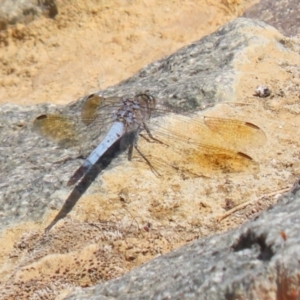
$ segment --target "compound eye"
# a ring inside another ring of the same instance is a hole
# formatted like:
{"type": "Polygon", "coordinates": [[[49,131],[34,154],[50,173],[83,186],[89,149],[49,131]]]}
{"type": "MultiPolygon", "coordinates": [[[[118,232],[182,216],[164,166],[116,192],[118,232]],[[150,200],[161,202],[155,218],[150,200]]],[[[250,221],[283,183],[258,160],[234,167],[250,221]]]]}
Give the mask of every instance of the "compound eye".
{"type": "Polygon", "coordinates": [[[135,97],[136,99],[142,107],[151,108],[149,109],[154,109],[156,105],[156,101],[154,97],[152,95],[145,93],[140,93],[142,94],[137,94],[135,97]]]}
{"type": "Polygon", "coordinates": [[[148,95],[149,99],[149,103],[151,107],[151,108],[155,108],[156,104],[156,98],[155,100],[154,96],[150,95],[148,95]]]}

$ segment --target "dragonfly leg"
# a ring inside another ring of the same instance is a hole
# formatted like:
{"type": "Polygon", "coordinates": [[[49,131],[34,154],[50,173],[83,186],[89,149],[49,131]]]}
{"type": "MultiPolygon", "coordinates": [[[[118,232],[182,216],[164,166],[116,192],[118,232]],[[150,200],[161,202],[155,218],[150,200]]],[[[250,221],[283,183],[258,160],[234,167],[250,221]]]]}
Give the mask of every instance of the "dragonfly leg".
{"type": "MultiPolygon", "coordinates": [[[[139,150],[138,145],[138,140],[139,136],[141,136],[149,142],[151,142],[145,136],[141,134],[142,129],[140,129],[135,132],[135,136],[133,142],[130,144],[128,152],[128,158],[130,161],[132,157],[133,147],[134,147],[139,154],[146,162],[149,166],[152,171],[156,176],[160,176],[159,172],[154,168],[150,162],[143,153],[139,150]]],[[[148,128],[146,127],[145,128],[145,129],[152,138],[152,139],[156,140],[155,139],[151,134],[148,128]]],[[[147,126],[145,125],[144,123],[144,126],[147,126]]]]}
{"type": "Polygon", "coordinates": [[[149,166],[152,172],[157,176],[161,176],[160,174],[154,167],[151,163],[141,151],[139,150],[138,145],[138,140],[139,136],[141,136],[149,142],[151,141],[148,139],[143,135],[141,133],[142,130],[145,129],[151,139],[163,144],[162,142],[154,138],[145,124],[144,123],[144,128],[141,129],[141,128],[135,131],[133,140],[132,141],[129,145],[128,154],[128,160],[131,161],[133,152],[133,146],[139,154],[146,162],[149,166]]]}
{"type": "Polygon", "coordinates": [[[129,146],[128,153],[128,160],[131,161],[133,152],[133,148],[134,144],[132,142],[129,146]]]}
{"type": "Polygon", "coordinates": [[[146,162],[149,166],[151,170],[155,175],[159,177],[160,176],[162,175],[154,168],[154,167],[151,163],[146,157],[139,149],[136,144],[135,146],[134,144],[134,146],[136,150],[139,154],[146,162]]]}
{"type": "MultiPolygon", "coordinates": [[[[143,122],[143,130],[144,128],[150,138],[155,141],[161,144],[165,144],[163,142],[158,139],[154,137],[150,131],[150,130],[146,124],[146,123],[143,122]]],[[[148,141],[146,137],[142,135],[141,136],[147,140],[148,141]]]]}
{"type": "Polygon", "coordinates": [[[131,161],[133,152],[133,147],[137,147],[138,138],[139,136],[140,130],[138,130],[133,133],[134,135],[131,141],[130,142],[128,150],[128,160],[131,161]]]}

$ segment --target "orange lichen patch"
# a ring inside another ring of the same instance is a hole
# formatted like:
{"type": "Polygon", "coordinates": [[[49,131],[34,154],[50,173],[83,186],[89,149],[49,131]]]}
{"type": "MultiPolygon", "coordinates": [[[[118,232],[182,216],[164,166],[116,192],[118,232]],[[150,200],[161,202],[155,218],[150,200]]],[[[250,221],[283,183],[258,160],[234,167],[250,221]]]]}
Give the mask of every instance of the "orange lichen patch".
{"type": "Polygon", "coordinates": [[[81,286],[89,286],[98,281],[106,280],[115,276],[114,272],[114,268],[117,268],[118,264],[113,258],[117,258],[119,255],[114,255],[113,251],[108,247],[106,248],[96,244],[90,244],[77,251],[70,252],[65,254],[50,254],[37,261],[20,268],[15,274],[14,279],[15,282],[28,281],[34,280],[38,278],[43,279],[44,282],[49,282],[53,278],[57,278],[64,277],[65,280],[81,286]],[[105,258],[110,260],[109,264],[105,262],[105,258]],[[113,260],[115,264],[112,263],[113,260]]]}
{"type": "Polygon", "coordinates": [[[2,245],[0,253],[0,282],[8,275],[17,259],[18,254],[15,253],[16,248],[15,247],[16,243],[19,243],[19,248],[26,248],[26,242],[23,242],[21,238],[26,237],[26,241],[27,239],[31,239],[32,235],[36,230],[40,226],[33,222],[28,222],[26,225],[26,231],[24,234],[24,224],[18,224],[14,226],[3,231],[0,237],[1,245],[2,245]]]}
{"type": "Polygon", "coordinates": [[[296,274],[288,274],[284,266],[278,266],[277,269],[276,291],[276,299],[281,300],[294,300],[299,299],[300,293],[300,278],[299,274],[295,273],[296,274]]]}

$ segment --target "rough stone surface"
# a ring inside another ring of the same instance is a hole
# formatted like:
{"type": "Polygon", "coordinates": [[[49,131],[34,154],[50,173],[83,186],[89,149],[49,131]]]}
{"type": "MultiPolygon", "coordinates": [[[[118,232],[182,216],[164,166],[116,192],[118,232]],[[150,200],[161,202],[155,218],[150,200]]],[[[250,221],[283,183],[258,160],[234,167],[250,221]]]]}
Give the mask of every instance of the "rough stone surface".
{"type": "Polygon", "coordinates": [[[57,13],[58,13],[55,0],[46,0],[42,1],[34,0],[18,0],[14,1],[8,0],[0,0],[0,30],[6,29],[8,25],[14,25],[18,23],[27,23],[42,15],[42,14],[51,18],[54,18],[57,13]]]}
{"type": "Polygon", "coordinates": [[[300,294],[299,263],[300,258],[299,249],[300,238],[299,234],[300,226],[300,218],[298,212],[300,208],[300,186],[297,182],[292,190],[280,200],[275,206],[262,213],[258,217],[236,229],[223,234],[195,241],[170,253],[156,259],[132,271],[120,278],[110,281],[98,286],[75,292],[72,296],[65,298],[69,300],[89,299],[94,300],[103,299],[205,299],[209,300],[234,299],[298,299],[300,294]]]}
{"type": "MultiPolygon", "coordinates": [[[[0,112],[1,126],[1,140],[3,144],[1,156],[1,183],[2,187],[0,201],[2,213],[1,220],[1,228],[16,222],[40,218],[48,209],[49,202],[53,205],[63,202],[70,191],[66,186],[66,180],[79,163],[80,159],[76,158],[81,154],[85,156],[99,143],[99,128],[95,125],[85,132],[85,138],[80,144],[80,150],[72,148],[68,149],[59,148],[38,135],[33,130],[33,119],[42,113],[61,112],[74,117],[79,115],[83,99],[63,107],[45,104],[34,106],[21,107],[10,104],[3,105],[0,112]]],[[[161,60],[151,63],[133,76],[117,85],[100,92],[103,96],[112,96],[133,95],[140,92],[148,91],[160,101],[172,106],[183,106],[183,109],[192,109],[201,108],[235,98],[234,91],[234,85],[237,75],[233,67],[234,63],[252,43],[263,44],[267,42],[264,37],[255,41],[257,37],[251,33],[244,34],[245,29],[251,26],[262,28],[266,27],[265,23],[255,22],[245,19],[241,19],[221,28],[213,34],[189,45],[179,50],[175,53],[161,60]]],[[[278,46],[282,47],[278,41],[278,46]]]]}
{"type": "MultiPolygon", "coordinates": [[[[276,29],[263,23],[247,19],[237,19],[227,24],[211,35],[191,44],[175,53],[149,65],[132,77],[118,85],[99,92],[104,95],[114,95],[133,94],[147,89],[156,96],[160,104],[165,103],[177,109],[208,109],[192,114],[200,117],[204,114],[211,116],[241,119],[255,124],[263,129],[267,137],[267,143],[258,149],[247,148],[245,152],[253,157],[259,168],[256,172],[225,172],[202,174],[195,177],[172,173],[165,167],[159,179],[150,171],[148,166],[136,157],[130,163],[122,155],[112,163],[74,203],[69,203],[69,212],[46,235],[43,230],[53,220],[73,191],[65,186],[72,172],[84,161],[80,155],[85,156],[97,144],[98,140],[81,143],[79,148],[64,149],[42,138],[32,131],[32,122],[37,115],[47,112],[62,112],[73,117],[79,116],[82,99],[66,106],[43,104],[36,106],[23,107],[11,104],[1,105],[0,137],[1,215],[0,290],[2,299],[61,299],[77,287],[87,288],[120,276],[155,257],[175,249],[193,240],[224,232],[245,222],[277,202],[279,196],[300,176],[299,154],[300,142],[296,138],[300,124],[299,86],[299,40],[284,37],[276,29]],[[255,91],[259,85],[267,86],[272,94],[265,98],[256,97],[255,91]]],[[[273,242],[275,234],[263,239],[268,229],[279,228],[276,217],[270,218],[275,226],[259,227],[263,219],[258,218],[254,230],[250,222],[242,228],[245,232],[236,231],[232,241],[228,241],[231,233],[197,242],[204,246],[201,250],[209,256],[204,247],[207,241],[224,241],[222,248],[234,263],[232,277],[238,283],[226,294],[228,298],[239,290],[247,296],[247,284],[252,284],[251,278],[263,273],[263,267],[275,257],[274,253],[281,253],[278,244],[288,242],[294,228],[288,226],[278,233],[278,241],[273,242]],[[248,280],[235,275],[242,265],[247,270],[248,280]],[[247,226],[251,226],[250,245],[243,242],[247,237],[247,226]],[[250,274],[249,266],[261,272],[250,274]],[[238,254],[242,257],[241,264],[234,260],[238,254]],[[250,264],[245,260],[248,254],[250,264]]],[[[285,288],[294,277],[278,278],[278,284],[265,292],[285,299],[287,294],[297,298],[297,289],[285,288]]],[[[216,282],[214,296],[224,293],[217,289],[224,273],[216,272],[214,277],[207,279],[207,290],[212,281],[216,282]]],[[[87,130],[86,137],[93,138],[101,130],[96,126],[87,130]]],[[[253,285],[261,286],[274,273],[268,277],[265,273],[253,285]]],[[[145,272],[141,278],[143,282],[154,276],[145,272]]],[[[186,144],[181,144],[181,154],[189,150],[186,144]]],[[[148,145],[147,141],[140,139],[139,146],[148,145]]],[[[291,217],[292,221],[297,207],[292,207],[291,217]]],[[[225,258],[220,251],[215,257],[225,258]]],[[[216,244],[208,244],[210,248],[218,248],[216,244]]],[[[153,297],[160,298],[160,292],[153,297]]],[[[156,291],[154,286],[149,293],[156,291]]],[[[219,272],[224,265],[220,264],[219,272]]]]}
{"type": "Polygon", "coordinates": [[[270,0],[262,0],[256,4],[251,7],[245,11],[243,15],[244,17],[257,19],[263,21],[272,26],[276,28],[286,36],[294,36],[300,33],[299,29],[300,21],[300,17],[299,13],[300,9],[300,2],[297,0],[280,0],[276,1],[270,0]]]}

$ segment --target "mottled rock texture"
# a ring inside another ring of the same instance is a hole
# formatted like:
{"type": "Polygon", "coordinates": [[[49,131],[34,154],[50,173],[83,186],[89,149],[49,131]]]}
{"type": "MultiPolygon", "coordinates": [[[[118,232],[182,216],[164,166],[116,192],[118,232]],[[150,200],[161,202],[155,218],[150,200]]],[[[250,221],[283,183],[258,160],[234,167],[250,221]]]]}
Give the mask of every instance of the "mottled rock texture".
{"type": "Polygon", "coordinates": [[[27,23],[38,17],[43,14],[44,15],[51,18],[54,18],[58,12],[55,0],[46,0],[42,1],[34,0],[18,0],[14,1],[8,0],[0,0],[0,30],[6,29],[8,25],[14,25],[18,23],[27,23]]]}
{"type": "Polygon", "coordinates": [[[259,3],[254,5],[244,12],[243,16],[248,18],[252,18],[257,19],[263,21],[272,26],[276,28],[286,36],[294,36],[300,33],[299,29],[300,21],[300,13],[299,15],[300,7],[300,2],[297,0],[279,0],[275,1],[271,0],[260,0],[259,3]]]}
{"type": "Polygon", "coordinates": [[[298,182],[289,193],[285,196],[273,207],[262,213],[258,217],[235,230],[208,238],[195,241],[168,254],[154,260],[132,271],[120,278],[86,290],[76,291],[72,296],[65,298],[69,300],[82,299],[98,300],[111,299],[205,299],[209,300],[234,299],[298,299],[300,295],[299,265],[300,257],[299,249],[300,237],[299,233],[300,227],[300,218],[298,213],[300,208],[300,186],[298,182]]]}
{"type": "MultiPolygon", "coordinates": [[[[72,117],[79,117],[83,99],[68,105],[60,107],[50,104],[23,107],[10,104],[2,105],[0,113],[2,126],[0,134],[3,145],[1,156],[1,180],[2,188],[0,201],[2,212],[0,229],[11,223],[41,218],[47,210],[49,203],[55,206],[63,202],[70,191],[65,182],[79,163],[81,155],[86,156],[98,143],[99,128],[92,126],[85,134],[86,141],[79,143],[79,148],[66,149],[57,147],[35,133],[33,129],[33,121],[35,117],[44,113],[60,112],[72,117]]],[[[240,19],[224,26],[214,33],[181,49],[169,56],[150,64],[128,79],[101,92],[105,96],[112,96],[133,95],[147,90],[158,99],[158,103],[164,103],[172,107],[192,110],[204,108],[209,105],[213,105],[219,102],[236,99],[234,87],[238,74],[233,65],[243,58],[245,52],[250,47],[269,43],[268,37],[256,35],[255,30],[275,30],[261,22],[257,22],[246,19],[240,19]]],[[[283,50],[285,45],[275,39],[271,42],[283,50]]]]}
{"type": "MultiPolygon", "coordinates": [[[[23,107],[11,104],[2,105],[0,112],[0,186],[1,230],[0,281],[1,299],[21,299],[62,298],[77,287],[91,287],[122,275],[155,257],[196,239],[202,239],[144,266],[146,272],[136,270],[117,280],[98,286],[91,290],[77,290],[79,297],[89,291],[90,298],[99,288],[98,299],[103,295],[124,298],[129,290],[131,298],[178,298],[181,294],[186,298],[233,299],[249,297],[283,299],[288,296],[298,298],[297,280],[294,275],[296,255],[289,254],[297,251],[296,243],[298,191],[282,200],[279,205],[260,215],[259,213],[277,202],[279,195],[288,189],[299,176],[300,170],[299,156],[300,142],[296,137],[300,126],[299,83],[299,40],[284,37],[274,28],[262,22],[241,18],[228,23],[214,33],[146,66],[133,76],[117,85],[98,92],[104,95],[133,94],[147,90],[157,98],[159,103],[180,109],[189,110],[216,117],[236,118],[254,123],[266,132],[267,144],[259,149],[246,149],[258,165],[257,172],[222,172],[186,177],[179,174],[171,174],[166,170],[159,179],[136,156],[131,163],[122,155],[115,160],[98,176],[87,190],[82,190],[81,198],[76,196],[64,212],[61,208],[73,192],[66,184],[70,176],[97,143],[98,126],[92,127],[85,135],[92,140],[79,144],[78,148],[64,149],[44,139],[33,131],[33,120],[39,113],[62,112],[73,118],[79,115],[83,98],[64,106],[45,104],[23,107]],[[267,86],[271,91],[270,97],[260,98],[254,95],[257,85],[267,86]],[[60,219],[46,235],[44,229],[60,211],[65,218],[60,219]],[[234,228],[251,218],[256,218],[239,229],[217,236],[208,237],[234,228]],[[283,252],[289,253],[280,259],[283,252]]],[[[188,145],[183,145],[182,153],[189,150],[188,145]]],[[[142,138],[138,144],[149,145],[142,138]]]]}

